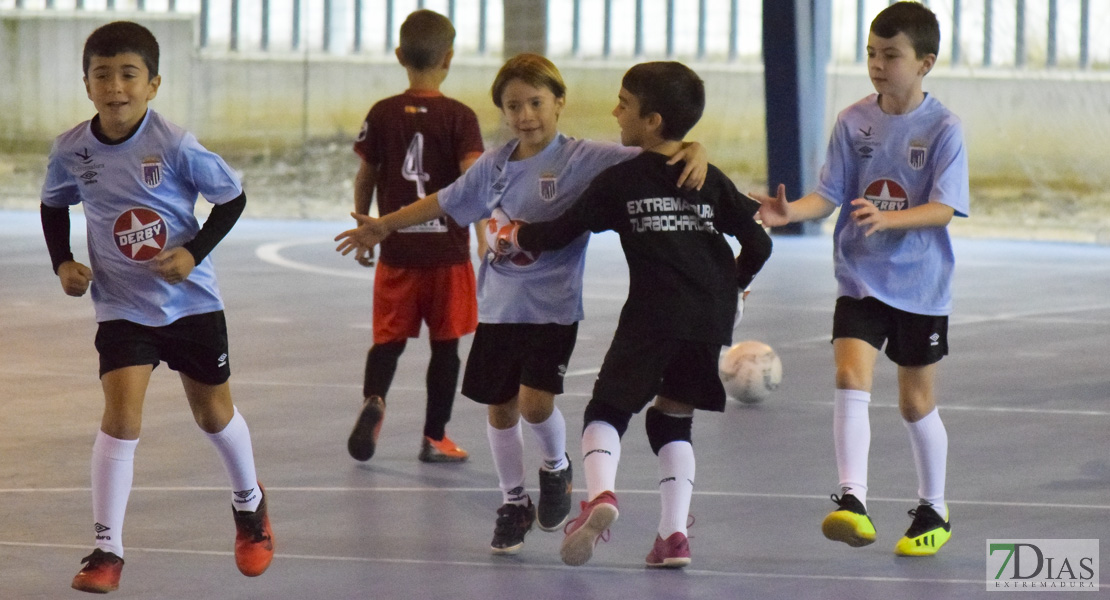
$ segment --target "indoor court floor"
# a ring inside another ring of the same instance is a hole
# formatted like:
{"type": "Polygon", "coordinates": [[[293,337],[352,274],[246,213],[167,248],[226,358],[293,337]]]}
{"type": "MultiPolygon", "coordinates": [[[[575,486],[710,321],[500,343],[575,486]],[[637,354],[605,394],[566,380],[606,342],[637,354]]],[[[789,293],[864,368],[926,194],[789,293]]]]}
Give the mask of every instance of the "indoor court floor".
{"type": "MultiPolygon", "coordinates": [[[[332,237],[349,223],[242,220],[214,254],[230,330],[233,397],[251,427],[258,471],[268,494],[278,554],[268,572],[253,580],[239,575],[232,557],[233,530],[227,480],[216,453],[193,422],[176,375],[162,365],[152,377],[125,531],[126,563],[117,599],[668,599],[945,599],[1002,597],[985,589],[987,539],[1110,539],[1110,247],[957,239],[956,307],[950,325],[951,354],[939,366],[939,402],[950,440],[947,489],[954,536],[935,558],[894,557],[893,546],[909,524],[917,487],[908,436],[897,412],[895,366],[879,358],[873,399],[869,507],[879,533],[877,543],[857,550],[822,538],[820,526],[837,483],[831,431],[833,366],[829,335],[835,290],[829,237],[776,237],[774,254],[754,285],[737,339],[758,339],[776,348],[786,372],[781,387],[763,405],[730,404],[724,414],[699,413],[695,420],[696,479],[691,567],[676,572],[644,569],[658,519],[657,469],[638,414],[625,438],[617,490],[622,515],[586,567],[564,567],[557,553],[562,534],[532,530],[518,556],[492,556],[488,547],[500,499],[486,439],[484,409],[460,395],[447,433],[473,456],[462,466],[418,463],[428,339],[411,340],[396,375],[377,453],[369,463],[356,463],[346,452],[346,439],[361,404],[362,368],[370,341],[371,271],[335,253],[332,237]]],[[[92,546],[89,456],[102,411],[91,300],[66,297],[52,274],[36,212],[0,212],[0,599],[81,598],[68,584],[92,546]]],[[[575,503],[585,498],[578,439],[581,416],[626,293],[626,268],[615,234],[594,235],[587,260],[586,313],[559,406],[568,420],[568,448],[575,465],[575,503]]],[[[539,458],[527,432],[529,486],[535,498],[539,458]]],[[[73,245],[80,260],[85,256],[83,222],[75,213],[73,245]]],[[[1110,547],[1104,547],[1100,563],[1102,581],[1110,575],[1110,547]]]]}

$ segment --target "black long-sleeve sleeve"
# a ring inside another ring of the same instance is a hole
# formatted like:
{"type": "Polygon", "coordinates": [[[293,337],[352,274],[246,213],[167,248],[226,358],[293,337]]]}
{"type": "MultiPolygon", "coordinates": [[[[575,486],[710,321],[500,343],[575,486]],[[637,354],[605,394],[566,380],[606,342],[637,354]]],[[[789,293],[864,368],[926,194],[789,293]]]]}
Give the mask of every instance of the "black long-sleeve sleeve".
{"type": "Polygon", "coordinates": [[[62,263],[75,259],[70,244],[70,220],[68,207],[59,208],[46,206],[45,204],[40,204],[40,215],[44,236],[55,274],[62,263]]]}
{"type": "Polygon", "coordinates": [[[748,287],[771,255],[773,243],[771,239],[762,226],[753,219],[744,221],[743,229],[737,237],[741,244],[741,250],[736,259],[736,274],[738,287],[742,290],[748,287]]]}
{"type": "Polygon", "coordinates": [[[522,249],[530,251],[543,250],[552,250],[562,248],[569,244],[589,229],[575,210],[569,210],[564,214],[552,221],[523,224],[517,234],[517,243],[522,249]]]}
{"type": "Polygon", "coordinates": [[[238,220],[245,208],[246,202],[245,192],[234,199],[226,203],[214,206],[204,224],[195,237],[182,246],[193,255],[195,263],[199,264],[227,234],[238,220]]]}

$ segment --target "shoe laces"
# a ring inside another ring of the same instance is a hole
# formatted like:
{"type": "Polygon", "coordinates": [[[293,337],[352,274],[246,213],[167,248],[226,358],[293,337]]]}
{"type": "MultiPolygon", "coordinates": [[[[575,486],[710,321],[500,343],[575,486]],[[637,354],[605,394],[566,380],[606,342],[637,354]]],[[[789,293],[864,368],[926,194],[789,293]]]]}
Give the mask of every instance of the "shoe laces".
{"type": "MultiPolygon", "coordinates": [[[[567,522],[563,527],[564,534],[568,534],[572,526],[580,520],[586,518],[589,513],[586,512],[589,503],[585,501],[581,501],[581,513],[578,517],[567,522]]],[[[607,528],[598,535],[594,542],[594,546],[601,542],[608,542],[610,539],[610,529],[607,528]]]]}
{"type": "Polygon", "coordinates": [[[262,518],[257,511],[253,512],[243,512],[237,511],[236,520],[240,530],[247,534],[255,544],[269,539],[265,532],[262,518]]]}
{"type": "Polygon", "coordinates": [[[498,517],[495,523],[495,533],[505,533],[522,524],[528,507],[514,504],[505,504],[497,510],[498,517]]]}
{"type": "Polygon", "coordinates": [[[98,548],[87,556],[81,559],[81,564],[87,564],[87,569],[96,569],[105,564],[112,564],[117,561],[122,564],[125,561],[121,558],[98,548]]]}

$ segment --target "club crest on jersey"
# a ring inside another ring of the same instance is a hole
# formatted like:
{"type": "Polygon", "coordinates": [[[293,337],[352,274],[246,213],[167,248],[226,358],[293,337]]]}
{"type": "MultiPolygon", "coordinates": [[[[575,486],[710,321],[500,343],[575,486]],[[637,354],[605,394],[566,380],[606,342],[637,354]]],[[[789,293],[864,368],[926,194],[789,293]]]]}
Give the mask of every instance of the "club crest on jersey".
{"type": "Polygon", "coordinates": [[[155,156],[147,157],[142,160],[142,177],[145,184],[148,188],[156,188],[162,182],[162,162],[161,157],[155,156]]]}
{"type": "Polygon", "coordinates": [[[549,202],[555,199],[557,194],[556,179],[555,175],[550,173],[544,173],[539,180],[539,187],[540,197],[545,201],[549,202]]]}
{"type": "Polygon", "coordinates": [[[114,238],[117,247],[122,254],[129,259],[138,262],[150,260],[164,249],[167,239],[166,222],[162,216],[151,210],[144,208],[133,208],[124,212],[116,219],[113,229],[114,238]]]}
{"type": "Polygon", "coordinates": [[[863,193],[864,197],[875,205],[879,210],[890,211],[907,209],[908,203],[908,196],[903,187],[895,181],[890,179],[879,179],[868,185],[863,193]]]}
{"type": "Polygon", "coordinates": [[[909,149],[909,166],[915,170],[921,170],[925,166],[927,158],[927,147],[919,145],[911,145],[909,149]]]}

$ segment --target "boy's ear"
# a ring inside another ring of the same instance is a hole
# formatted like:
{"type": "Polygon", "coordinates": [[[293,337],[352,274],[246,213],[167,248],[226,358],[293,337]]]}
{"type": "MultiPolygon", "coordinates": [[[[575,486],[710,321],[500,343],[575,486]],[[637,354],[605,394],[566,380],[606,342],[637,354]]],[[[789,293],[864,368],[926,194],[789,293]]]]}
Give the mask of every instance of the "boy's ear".
{"type": "Polygon", "coordinates": [[[405,60],[401,48],[398,46],[395,50],[395,55],[399,63],[403,66],[405,66],[405,60]]]}
{"type": "Polygon", "coordinates": [[[441,68],[445,70],[449,70],[451,62],[453,58],[453,48],[450,48],[445,54],[441,64],[441,68]]]}
{"type": "Polygon", "coordinates": [[[661,133],[663,128],[664,122],[663,118],[659,112],[652,112],[646,117],[648,128],[651,133],[659,134],[662,137],[661,133]]]}
{"type": "Polygon", "coordinates": [[[922,77],[928,74],[931,70],[935,64],[937,58],[936,54],[929,53],[922,60],[923,62],[920,74],[922,77]]]}
{"type": "Polygon", "coordinates": [[[161,81],[161,75],[157,75],[149,80],[149,89],[147,99],[148,102],[152,100],[156,97],[161,81]]]}

